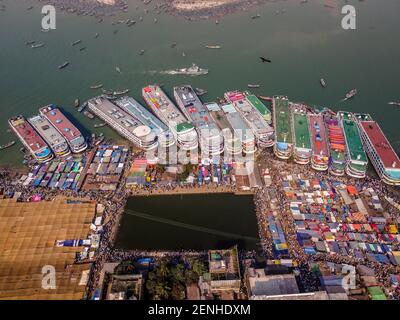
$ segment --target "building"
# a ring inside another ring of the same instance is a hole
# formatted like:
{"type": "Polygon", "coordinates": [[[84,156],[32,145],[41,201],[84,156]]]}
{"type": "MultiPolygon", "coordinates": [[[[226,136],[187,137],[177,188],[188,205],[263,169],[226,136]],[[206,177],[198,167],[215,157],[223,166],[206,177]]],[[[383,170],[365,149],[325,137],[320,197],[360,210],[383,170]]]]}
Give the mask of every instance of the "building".
{"type": "Polygon", "coordinates": [[[238,257],[237,246],[227,250],[211,250],[208,252],[209,262],[210,284],[210,289],[212,293],[230,292],[239,293],[241,281],[239,261],[238,257]]]}
{"type": "Polygon", "coordinates": [[[107,288],[106,299],[109,300],[141,300],[143,296],[143,286],[144,282],[142,274],[133,274],[119,275],[113,274],[109,283],[107,288]]]}

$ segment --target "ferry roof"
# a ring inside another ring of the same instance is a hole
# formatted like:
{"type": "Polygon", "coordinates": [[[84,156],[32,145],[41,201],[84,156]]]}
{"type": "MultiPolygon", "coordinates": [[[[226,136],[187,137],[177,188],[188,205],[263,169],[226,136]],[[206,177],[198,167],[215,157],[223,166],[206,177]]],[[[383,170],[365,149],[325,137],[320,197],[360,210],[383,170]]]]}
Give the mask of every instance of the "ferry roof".
{"type": "Polygon", "coordinates": [[[34,152],[38,151],[48,146],[46,142],[43,139],[35,130],[32,126],[24,117],[20,116],[15,119],[11,119],[10,122],[11,124],[22,138],[25,142],[31,149],[34,152]]]}
{"type": "Polygon", "coordinates": [[[94,106],[109,117],[112,118],[113,124],[117,125],[118,127],[123,128],[135,136],[146,141],[150,141],[154,139],[154,137],[150,136],[151,130],[148,126],[143,123],[138,119],[125,111],[120,107],[114,104],[108,100],[102,97],[97,97],[90,101],[89,100],[89,104],[97,103],[94,106]]]}
{"type": "Polygon", "coordinates": [[[264,117],[269,115],[270,117],[271,113],[270,110],[254,95],[250,95],[246,96],[247,100],[260,112],[263,117],[264,115],[264,117]]]}
{"type": "Polygon", "coordinates": [[[221,130],[226,128],[231,129],[232,129],[231,125],[230,124],[226,118],[223,111],[218,105],[219,104],[212,102],[214,103],[209,103],[205,104],[205,106],[208,110],[215,123],[218,125],[221,130]]]}
{"type": "Polygon", "coordinates": [[[383,132],[377,122],[370,120],[372,121],[361,121],[360,123],[365,132],[372,144],[378,156],[381,160],[386,169],[400,169],[400,161],[398,156],[394,150],[383,132]]]}
{"type": "Polygon", "coordinates": [[[66,144],[66,140],[65,139],[45,117],[38,115],[28,119],[28,120],[44,139],[51,147],[56,147],[62,144],[66,144]]]}
{"type": "Polygon", "coordinates": [[[272,127],[268,125],[268,124],[261,114],[257,110],[247,99],[239,99],[241,100],[236,100],[232,102],[246,121],[247,121],[249,125],[256,133],[260,132],[264,133],[268,133],[273,132],[272,127]]]}
{"type": "Polygon", "coordinates": [[[50,122],[53,126],[57,128],[60,133],[70,142],[71,142],[77,138],[82,137],[81,133],[61,111],[56,107],[51,105],[40,109],[40,111],[50,122]]]}
{"type": "Polygon", "coordinates": [[[354,120],[348,119],[343,119],[342,121],[344,133],[346,138],[346,141],[349,152],[350,159],[354,161],[358,161],[367,162],[367,158],[364,150],[362,144],[357,125],[354,120]]]}
{"type": "Polygon", "coordinates": [[[311,142],[310,137],[309,124],[307,116],[305,113],[300,113],[297,112],[293,113],[294,124],[294,128],[295,142],[297,148],[300,148],[311,149],[311,142]]]}
{"type": "Polygon", "coordinates": [[[279,143],[291,143],[293,142],[291,122],[290,118],[289,101],[287,97],[274,97],[273,101],[274,109],[275,125],[275,129],[276,141],[279,143]]]}
{"type": "Polygon", "coordinates": [[[326,132],[324,123],[323,116],[319,114],[309,114],[309,126],[311,135],[313,150],[314,155],[328,156],[329,154],[326,137],[326,132]]]}
{"type": "Polygon", "coordinates": [[[225,115],[227,119],[231,126],[240,137],[243,137],[241,141],[245,141],[249,139],[254,139],[254,136],[252,132],[249,127],[237,111],[233,106],[232,104],[226,104],[221,106],[221,107],[225,113],[225,115]]]}
{"type": "Polygon", "coordinates": [[[178,97],[186,110],[187,113],[190,117],[190,119],[195,127],[199,129],[218,129],[217,125],[210,116],[208,111],[198,97],[190,85],[184,85],[186,86],[175,87],[174,90],[175,93],[178,97]]]}
{"type": "Polygon", "coordinates": [[[166,132],[168,130],[167,126],[149,111],[132,97],[125,96],[118,99],[114,101],[117,105],[121,107],[127,112],[131,114],[140,120],[149,127],[153,130],[155,130],[157,134],[162,132],[166,132]]]}
{"type": "Polygon", "coordinates": [[[158,115],[165,121],[168,126],[175,126],[177,131],[178,132],[189,129],[193,128],[186,118],[176,106],[172,102],[159,86],[154,85],[150,85],[142,89],[143,96],[154,112],[158,115]]]}

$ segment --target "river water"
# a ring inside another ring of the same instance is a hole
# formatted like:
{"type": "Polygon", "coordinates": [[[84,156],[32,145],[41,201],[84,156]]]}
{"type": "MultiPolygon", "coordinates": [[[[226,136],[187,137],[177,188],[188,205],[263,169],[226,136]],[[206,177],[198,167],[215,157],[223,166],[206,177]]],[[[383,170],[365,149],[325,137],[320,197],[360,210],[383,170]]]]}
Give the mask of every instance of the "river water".
{"type": "MultiPolygon", "coordinates": [[[[59,12],[57,16],[57,29],[50,32],[41,32],[41,16],[39,3],[32,0],[2,0],[0,4],[6,4],[6,12],[0,12],[0,145],[17,138],[8,131],[7,119],[15,114],[33,115],[43,104],[58,103],[89,131],[102,132],[111,137],[118,137],[109,128],[93,129],[93,121],[74,111],[73,102],[78,96],[82,101],[96,94],[91,85],[103,83],[105,88],[117,90],[129,88],[132,96],[140,100],[141,87],[154,82],[165,84],[166,92],[171,93],[172,86],[186,83],[208,90],[203,100],[210,101],[222,96],[225,91],[235,89],[246,89],[248,83],[257,83],[263,86],[254,93],[266,95],[285,94],[295,101],[358,112],[369,112],[380,123],[397,151],[399,145],[398,121],[400,109],[386,104],[390,101],[400,100],[399,61],[400,51],[398,15],[400,11],[400,0],[347,1],[357,7],[357,30],[346,31],[341,28],[341,15],[339,9],[344,1],[326,1],[337,7],[332,10],[323,6],[324,0],[314,0],[302,5],[297,0],[277,1],[255,8],[221,18],[218,26],[213,20],[192,22],[165,14],[157,15],[154,11],[144,15],[144,6],[141,1],[131,0],[129,12],[105,18],[102,24],[92,17],[76,16],[59,12]],[[207,76],[196,77],[172,76],[159,72],[189,65],[193,62],[211,71],[207,76]],[[131,18],[139,22],[139,16],[143,16],[143,21],[131,27],[124,25],[111,25],[112,21],[131,18]],[[338,102],[351,88],[358,88],[359,94],[355,99],[344,103],[338,102]],[[31,40],[47,42],[45,48],[31,49],[24,43],[31,40]],[[272,64],[261,64],[258,56],[266,56],[272,60],[272,64]],[[318,82],[322,76],[328,81],[328,87],[323,90],[318,82]],[[217,44],[224,47],[220,50],[209,50],[204,45],[217,44]],[[61,71],[56,68],[67,59],[71,65],[61,71]],[[82,44],[72,47],[71,42],[82,39],[82,44]],[[284,14],[275,15],[276,10],[287,10],[284,14]],[[256,13],[262,16],[258,19],[249,19],[256,13]],[[142,49],[147,50],[142,57],[137,53],[142,49]],[[115,71],[116,65],[121,69],[122,75],[115,71]],[[25,9],[34,4],[34,10],[25,9]],[[94,40],[95,32],[101,35],[94,40]],[[88,49],[78,51],[83,45],[88,49]],[[170,48],[175,41],[178,46],[170,48]]],[[[0,165],[8,164],[19,165],[23,159],[18,146],[0,152],[0,165]]]]}

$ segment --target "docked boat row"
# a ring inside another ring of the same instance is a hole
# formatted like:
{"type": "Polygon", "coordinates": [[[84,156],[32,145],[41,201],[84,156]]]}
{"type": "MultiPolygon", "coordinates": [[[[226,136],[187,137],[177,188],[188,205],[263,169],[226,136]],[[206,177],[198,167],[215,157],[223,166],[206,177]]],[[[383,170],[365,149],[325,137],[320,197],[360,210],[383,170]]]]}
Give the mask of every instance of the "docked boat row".
{"type": "Polygon", "coordinates": [[[55,156],[64,157],[68,155],[72,152],[77,153],[83,152],[87,148],[87,144],[81,133],[65,116],[55,105],[50,105],[39,109],[40,114],[27,119],[21,115],[13,118],[9,119],[9,124],[26,148],[38,162],[45,162],[50,160],[55,156]]]}
{"type": "MultiPolygon", "coordinates": [[[[134,115],[135,109],[133,109],[128,112],[126,111],[126,107],[122,107],[102,96],[98,96],[88,101],[88,107],[91,112],[104,121],[111,127],[121,135],[139,147],[147,151],[158,147],[157,132],[148,125],[148,121],[143,118],[140,119],[137,115],[134,115]]],[[[131,106],[131,104],[125,100],[120,101],[120,105],[127,105],[131,106]]]]}
{"type": "Polygon", "coordinates": [[[233,91],[225,93],[225,99],[233,105],[240,114],[254,134],[257,144],[261,148],[272,147],[274,144],[274,129],[267,123],[272,119],[269,111],[257,97],[246,92],[245,93],[238,91],[233,91]]]}
{"type": "Polygon", "coordinates": [[[137,118],[143,123],[147,125],[154,132],[158,138],[158,141],[162,147],[169,147],[175,144],[175,140],[174,136],[167,126],[137,101],[131,97],[125,96],[114,101],[114,103],[128,113],[137,118]]]}
{"type": "Polygon", "coordinates": [[[224,140],[220,130],[210,115],[207,109],[200,100],[194,90],[190,85],[186,85],[173,88],[175,101],[182,112],[191,123],[193,124],[197,131],[202,152],[207,155],[220,155],[224,150],[224,140]]]}
{"type": "Polygon", "coordinates": [[[158,118],[168,126],[176,138],[178,144],[182,150],[193,150],[198,148],[198,140],[197,133],[194,127],[168,97],[163,91],[160,86],[155,85],[151,85],[142,89],[142,95],[145,102],[158,118]]]}

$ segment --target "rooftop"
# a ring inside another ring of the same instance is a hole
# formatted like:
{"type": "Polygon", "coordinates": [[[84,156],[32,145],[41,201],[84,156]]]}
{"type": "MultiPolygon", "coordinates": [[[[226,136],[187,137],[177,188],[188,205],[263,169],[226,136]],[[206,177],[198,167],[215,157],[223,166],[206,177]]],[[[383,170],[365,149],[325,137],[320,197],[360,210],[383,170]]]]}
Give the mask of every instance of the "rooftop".
{"type": "Polygon", "coordinates": [[[10,122],[13,127],[24,140],[29,147],[31,148],[33,152],[40,150],[45,147],[49,147],[48,146],[41,136],[36,132],[30,123],[26,121],[25,117],[20,116],[20,117],[10,120],[10,122]]]}
{"type": "Polygon", "coordinates": [[[83,299],[91,264],[74,264],[75,254],[83,251],[83,247],[56,247],[56,240],[87,239],[92,221],[95,216],[96,203],[92,201],[80,201],[68,203],[65,198],[57,198],[52,201],[28,202],[17,202],[16,198],[10,199],[0,199],[0,249],[1,254],[0,273],[0,299],[27,299],[31,300],[44,299],[83,299]],[[56,290],[43,289],[42,284],[43,275],[41,269],[45,265],[55,266],[56,276],[56,290]]]}
{"type": "Polygon", "coordinates": [[[329,154],[327,142],[326,137],[326,131],[323,116],[319,114],[309,114],[309,126],[311,134],[311,138],[313,147],[313,152],[315,155],[328,156],[329,154]]]}
{"type": "Polygon", "coordinates": [[[350,154],[349,154],[352,161],[356,161],[367,162],[367,158],[364,150],[362,144],[357,125],[354,120],[348,119],[342,119],[343,128],[346,139],[347,146],[350,154]]]}
{"type": "Polygon", "coordinates": [[[400,169],[400,160],[398,156],[391,145],[378,124],[374,121],[361,121],[360,124],[370,140],[376,152],[381,159],[385,168],[390,169],[400,169]]]}
{"type": "Polygon", "coordinates": [[[273,102],[274,107],[275,127],[276,142],[292,143],[293,138],[292,138],[290,114],[289,105],[289,100],[285,97],[274,97],[273,102]]]}
{"type": "Polygon", "coordinates": [[[66,118],[64,114],[56,107],[52,105],[40,109],[41,113],[50,121],[53,126],[57,128],[60,133],[70,142],[71,142],[77,138],[82,136],[81,132],[74,126],[68,118],[66,118]]]}
{"type": "Polygon", "coordinates": [[[297,148],[302,148],[311,149],[310,132],[309,133],[308,119],[306,114],[302,113],[294,113],[293,115],[294,125],[294,129],[295,143],[297,148]]]}

